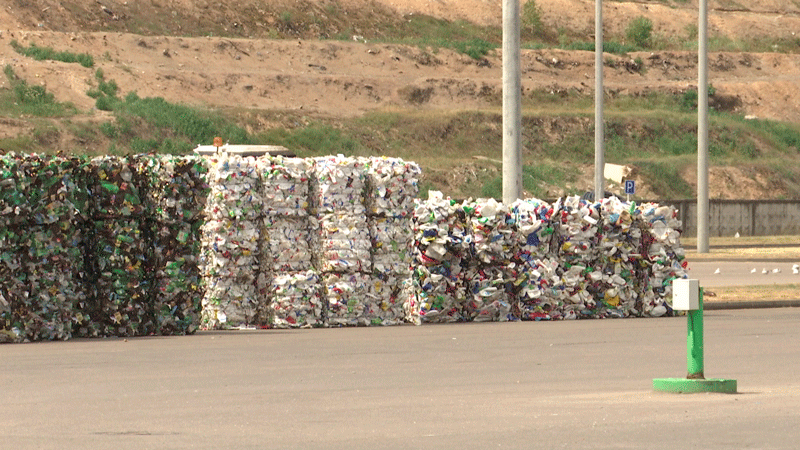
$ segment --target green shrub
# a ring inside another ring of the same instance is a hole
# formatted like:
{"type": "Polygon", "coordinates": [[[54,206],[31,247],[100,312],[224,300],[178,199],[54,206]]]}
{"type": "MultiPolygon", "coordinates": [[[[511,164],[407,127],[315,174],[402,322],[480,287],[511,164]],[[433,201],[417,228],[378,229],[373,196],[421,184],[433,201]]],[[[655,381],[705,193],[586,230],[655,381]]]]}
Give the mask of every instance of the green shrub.
{"type": "Polygon", "coordinates": [[[628,40],[638,47],[642,48],[646,48],[649,46],[652,34],[653,24],[651,20],[643,16],[639,16],[632,21],[627,27],[625,33],[628,40]]]}
{"type": "Polygon", "coordinates": [[[479,38],[457,42],[452,45],[454,49],[459,52],[467,55],[474,59],[479,60],[485,57],[489,52],[495,48],[495,45],[479,38]]]}
{"type": "Polygon", "coordinates": [[[100,131],[107,137],[111,139],[117,138],[119,134],[117,129],[112,123],[108,122],[103,122],[99,127],[100,131]]]}
{"type": "Polygon", "coordinates": [[[38,60],[54,60],[69,63],[78,63],[85,67],[89,68],[94,66],[94,61],[92,56],[86,53],[77,54],[69,52],[58,52],[51,48],[47,47],[41,47],[31,44],[28,48],[24,47],[15,40],[11,40],[10,44],[14,50],[23,55],[38,60]]]}
{"type": "Polygon", "coordinates": [[[541,17],[542,15],[541,8],[537,5],[536,0],[527,0],[523,6],[522,5],[520,18],[523,29],[533,37],[543,38],[546,37],[545,27],[541,17]]]}

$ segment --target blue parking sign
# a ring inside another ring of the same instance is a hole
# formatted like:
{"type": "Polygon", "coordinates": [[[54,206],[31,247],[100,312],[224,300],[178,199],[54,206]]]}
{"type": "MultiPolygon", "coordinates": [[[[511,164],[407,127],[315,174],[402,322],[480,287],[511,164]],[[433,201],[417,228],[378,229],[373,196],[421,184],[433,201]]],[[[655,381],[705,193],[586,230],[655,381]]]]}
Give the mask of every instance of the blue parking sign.
{"type": "Polygon", "coordinates": [[[635,193],[635,181],[633,180],[626,180],[624,186],[624,188],[625,194],[630,195],[634,195],[635,193]]]}

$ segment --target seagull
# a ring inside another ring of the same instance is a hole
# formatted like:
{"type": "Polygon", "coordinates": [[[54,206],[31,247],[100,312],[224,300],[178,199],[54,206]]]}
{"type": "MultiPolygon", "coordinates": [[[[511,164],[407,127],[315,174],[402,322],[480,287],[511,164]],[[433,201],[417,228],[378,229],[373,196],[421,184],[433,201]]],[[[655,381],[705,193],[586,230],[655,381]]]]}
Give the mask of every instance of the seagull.
{"type": "Polygon", "coordinates": [[[736,232],[734,236],[735,238],[739,238],[740,236],[739,232],[736,232]]]}
{"type": "Polygon", "coordinates": [[[771,271],[774,273],[779,273],[782,271],[778,268],[776,268],[771,271]]]}
{"type": "Polygon", "coordinates": [[[797,274],[800,273],[800,265],[796,264],[795,263],[792,267],[792,270],[793,274],[797,274]]]}
{"type": "Polygon", "coordinates": [[[714,272],[714,274],[720,274],[720,268],[717,268],[714,272]]]}
{"type": "Polygon", "coordinates": [[[763,274],[767,274],[769,273],[767,269],[765,268],[763,268],[762,273],[763,274]]]}
{"type": "Polygon", "coordinates": [[[749,272],[751,273],[755,273],[758,271],[756,270],[758,269],[754,268],[749,272]]]}

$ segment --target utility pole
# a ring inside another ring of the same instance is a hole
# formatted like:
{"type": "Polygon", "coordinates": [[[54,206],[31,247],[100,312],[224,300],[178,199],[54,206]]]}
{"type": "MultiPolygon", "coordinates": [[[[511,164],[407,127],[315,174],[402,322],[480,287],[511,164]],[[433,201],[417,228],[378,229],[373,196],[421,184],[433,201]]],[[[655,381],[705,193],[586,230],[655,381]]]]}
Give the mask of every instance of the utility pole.
{"type": "Polygon", "coordinates": [[[595,201],[601,201],[604,197],[604,122],[603,118],[604,114],[603,53],[603,32],[602,9],[602,0],[595,0],[595,101],[595,166],[594,197],[595,201]]]}
{"type": "Polygon", "coordinates": [[[503,68],[503,203],[510,204],[522,197],[521,121],[521,83],[520,60],[520,7],[519,0],[503,0],[503,46],[502,50],[503,68]]]}
{"type": "Polygon", "coordinates": [[[698,150],[697,221],[697,253],[709,253],[709,183],[708,160],[708,73],[707,24],[707,0],[700,0],[698,32],[698,102],[698,150]]]}

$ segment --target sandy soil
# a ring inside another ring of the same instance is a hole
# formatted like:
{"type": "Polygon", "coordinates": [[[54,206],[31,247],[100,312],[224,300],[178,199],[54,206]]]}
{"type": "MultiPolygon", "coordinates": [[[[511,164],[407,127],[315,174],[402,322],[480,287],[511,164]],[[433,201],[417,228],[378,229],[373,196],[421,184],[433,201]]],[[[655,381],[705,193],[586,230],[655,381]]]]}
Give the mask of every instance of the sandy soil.
{"type": "MultiPolygon", "coordinates": [[[[371,110],[399,108],[461,110],[496,107],[501,91],[502,52],[496,51],[481,62],[451,51],[356,41],[292,39],[145,36],[119,32],[85,31],[126,20],[126,11],[134,6],[126,2],[93,2],[90,12],[74,12],[77,2],[46,0],[13,0],[0,8],[0,65],[11,65],[16,74],[32,84],[44,84],[60,101],[70,101],[83,110],[92,110],[95,101],[85,93],[96,85],[95,72],[101,68],[106,78],[116,80],[122,95],[134,90],[141,96],[161,96],[167,101],[210,106],[299,111],[309,115],[357,116],[371,110]],[[94,69],[52,61],[37,61],[20,56],[9,45],[12,40],[94,55],[96,63],[94,69]]],[[[720,107],[754,117],[800,122],[800,55],[769,53],[712,53],[710,57],[710,81],[723,103],[720,107]]],[[[605,86],[608,95],[644,93],[654,91],[681,92],[696,86],[697,68],[696,52],[657,52],[632,53],[629,58],[606,55],[613,66],[604,68],[605,86]],[[640,71],[633,61],[639,57],[645,66],[640,71]]],[[[800,33],[800,4],[775,0],[758,0],[741,9],[726,1],[711,1],[710,34],[735,39],[776,39],[800,33]]],[[[570,89],[590,94],[594,86],[594,56],[592,52],[549,50],[522,50],[523,94],[544,90],[556,94],[570,89]]],[[[685,36],[697,22],[697,2],[670,4],[655,2],[607,2],[604,7],[605,35],[622,39],[624,27],[637,15],[652,18],[657,36],[685,36]]],[[[421,13],[452,20],[463,19],[482,24],[500,24],[502,15],[500,0],[378,0],[370,5],[379,4],[405,14],[421,13]]],[[[586,0],[537,0],[545,22],[556,28],[591,34],[594,26],[594,2],[586,0]]],[[[186,13],[204,17],[217,8],[225,19],[239,6],[253,6],[250,0],[218,2],[178,0],[144,0],[135,4],[137,8],[152,7],[152,14],[186,13]]],[[[23,120],[3,119],[0,136],[15,136],[30,126],[23,120]]],[[[717,195],[741,197],[741,183],[720,183],[717,195]]],[[[339,5],[360,7],[360,0],[340,0],[339,5]]],[[[727,169],[713,180],[740,176],[727,169]]],[[[95,111],[96,117],[103,119],[103,112],[95,111]]],[[[319,5],[327,0],[310,0],[319,5]]],[[[8,82],[1,76],[0,87],[8,82]]]]}

